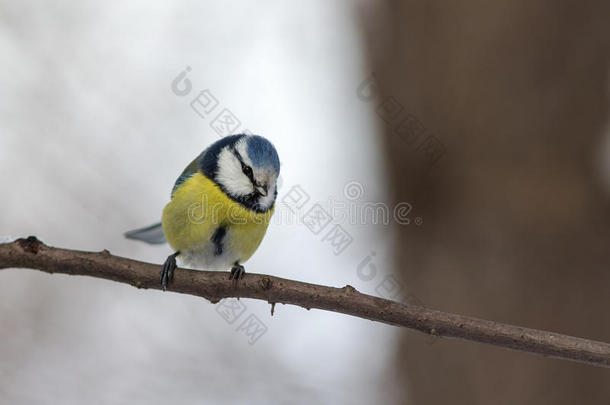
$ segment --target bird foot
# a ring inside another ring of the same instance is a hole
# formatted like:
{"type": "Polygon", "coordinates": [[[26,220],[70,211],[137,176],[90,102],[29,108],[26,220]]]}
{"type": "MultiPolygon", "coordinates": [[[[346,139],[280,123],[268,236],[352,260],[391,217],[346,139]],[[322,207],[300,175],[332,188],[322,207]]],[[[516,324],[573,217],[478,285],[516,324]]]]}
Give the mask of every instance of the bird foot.
{"type": "Polygon", "coordinates": [[[177,268],[176,259],[180,252],[176,252],[168,257],[163,265],[162,269],[160,273],[160,279],[162,287],[165,292],[169,283],[173,280],[174,270],[177,268]]]}
{"type": "Polygon", "coordinates": [[[230,280],[234,280],[236,283],[238,279],[242,278],[245,273],[245,271],[244,266],[240,265],[239,263],[235,263],[231,269],[229,277],[230,280]]]}

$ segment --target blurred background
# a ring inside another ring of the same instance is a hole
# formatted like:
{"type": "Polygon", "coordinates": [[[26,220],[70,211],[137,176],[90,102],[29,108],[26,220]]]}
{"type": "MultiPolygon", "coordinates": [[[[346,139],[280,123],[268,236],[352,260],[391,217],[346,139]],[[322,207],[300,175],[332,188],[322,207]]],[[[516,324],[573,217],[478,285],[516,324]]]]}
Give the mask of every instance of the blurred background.
{"type": "MultiPolygon", "coordinates": [[[[608,120],[610,7],[602,0],[559,5],[549,0],[472,2],[266,2],[82,2],[0,1],[0,89],[0,168],[3,188],[0,236],[17,237],[34,234],[49,245],[85,250],[109,249],[113,254],[161,264],[170,251],[168,246],[149,246],[123,239],[122,232],[158,221],[177,175],[203,148],[227,133],[250,132],[267,136],[279,150],[282,172],[275,218],[259,250],[246,265],[248,271],[336,286],[351,285],[363,292],[452,312],[610,342],[610,248],[610,144],[608,120]],[[306,220],[321,212],[327,220],[322,228],[306,220]],[[374,212],[390,213],[387,221],[374,212]]],[[[441,339],[341,315],[278,305],[272,318],[268,304],[245,299],[212,304],[198,297],[142,290],[100,279],[51,275],[29,270],[2,270],[0,278],[0,402],[9,404],[152,403],[216,404],[220,403],[573,404],[606,404],[610,395],[610,374],[605,370],[467,342],[441,339]],[[258,326],[254,332],[242,325],[253,318],[258,326]]]]}

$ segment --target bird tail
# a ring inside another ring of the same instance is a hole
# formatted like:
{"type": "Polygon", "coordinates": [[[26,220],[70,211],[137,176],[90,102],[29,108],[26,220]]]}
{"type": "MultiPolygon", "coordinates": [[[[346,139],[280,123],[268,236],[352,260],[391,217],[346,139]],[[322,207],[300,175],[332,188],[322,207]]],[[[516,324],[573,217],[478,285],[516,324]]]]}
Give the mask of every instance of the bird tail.
{"type": "Polygon", "coordinates": [[[147,227],[133,230],[124,233],[124,236],[129,239],[139,240],[151,244],[161,244],[166,242],[165,236],[164,236],[161,222],[154,224],[147,227]]]}

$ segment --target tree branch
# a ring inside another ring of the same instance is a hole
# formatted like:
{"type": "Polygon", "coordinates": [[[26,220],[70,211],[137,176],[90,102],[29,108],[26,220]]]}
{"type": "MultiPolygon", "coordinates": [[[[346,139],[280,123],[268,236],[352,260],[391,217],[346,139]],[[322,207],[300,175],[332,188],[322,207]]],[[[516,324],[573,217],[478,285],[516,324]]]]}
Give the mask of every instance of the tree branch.
{"type": "MultiPolygon", "coordinates": [[[[610,367],[610,344],[543,331],[525,328],[438,311],[419,306],[407,305],[360,293],[348,285],[342,288],[336,288],[289,280],[266,275],[247,273],[235,284],[227,278],[229,273],[180,269],[175,272],[173,283],[169,287],[171,291],[203,297],[214,303],[226,297],[240,297],[264,300],[269,302],[297,305],[307,309],[314,308],[336,312],[397,326],[405,327],[436,336],[458,338],[603,367],[610,367]]],[[[112,280],[129,284],[139,288],[160,289],[159,271],[160,266],[111,255],[107,250],[98,253],[67,250],[47,246],[33,237],[5,244],[0,244],[0,268],[29,268],[51,273],[61,273],[73,275],[84,275],[112,280]]]]}

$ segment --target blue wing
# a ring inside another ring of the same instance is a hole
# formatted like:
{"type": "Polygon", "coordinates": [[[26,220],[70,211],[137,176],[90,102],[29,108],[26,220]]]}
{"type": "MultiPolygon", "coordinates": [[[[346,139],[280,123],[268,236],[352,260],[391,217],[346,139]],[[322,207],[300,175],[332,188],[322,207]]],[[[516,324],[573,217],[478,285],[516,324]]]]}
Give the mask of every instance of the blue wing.
{"type": "Polygon", "coordinates": [[[196,157],[183,171],[177,179],[172,189],[172,196],[174,192],[178,187],[181,184],[198,171],[199,167],[199,162],[201,158],[205,153],[205,149],[201,154],[196,157]]]}

